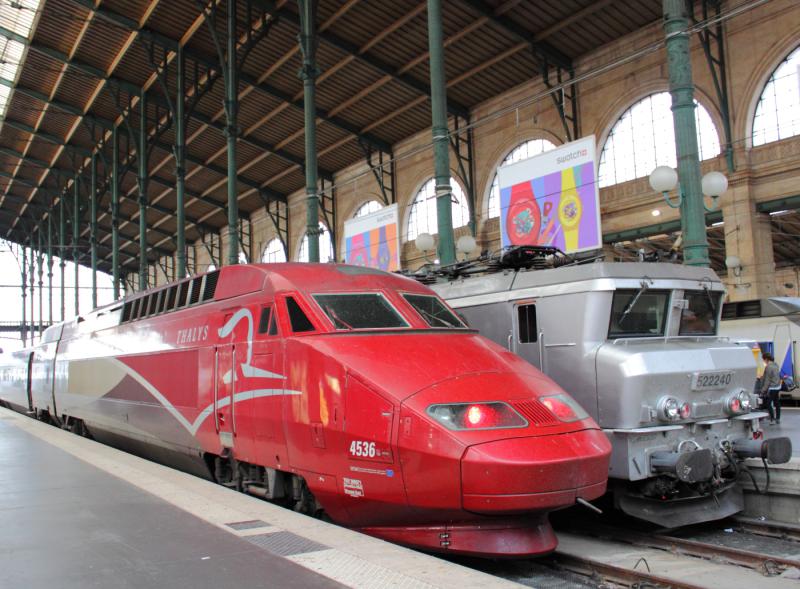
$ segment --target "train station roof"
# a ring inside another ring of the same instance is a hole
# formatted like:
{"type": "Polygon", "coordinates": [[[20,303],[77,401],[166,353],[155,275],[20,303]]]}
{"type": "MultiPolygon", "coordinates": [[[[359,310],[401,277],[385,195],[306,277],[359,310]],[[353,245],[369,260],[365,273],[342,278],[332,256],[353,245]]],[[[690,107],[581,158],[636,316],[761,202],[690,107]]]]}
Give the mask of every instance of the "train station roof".
{"type": "MultiPolygon", "coordinates": [[[[178,48],[185,58],[188,128],[186,198],[187,240],[193,240],[226,226],[226,120],[223,107],[224,85],[212,25],[224,36],[227,1],[216,0],[215,19],[204,18],[199,0],[26,0],[0,5],[0,34],[5,40],[0,85],[0,204],[0,236],[20,243],[35,232],[38,222],[54,210],[54,236],[58,228],[57,204],[63,193],[74,194],[75,171],[80,169],[82,255],[88,255],[89,156],[96,151],[100,194],[98,235],[101,270],[110,268],[111,222],[108,180],[111,168],[111,127],[119,124],[122,181],[120,207],[121,263],[132,270],[138,266],[138,194],[135,149],[142,87],[146,90],[146,125],[149,138],[147,236],[150,259],[173,252],[176,229],[172,115],[169,107],[175,103],[178,48]],[[135,113],[122,123],[124,112],[135,113]]],[[[320,0],[318,11],[318,142],[320,177],[330,180],[333,174],[431,126],[426,0],[320,0]]],[[[661,18],[660,0],[453,0],[444,3],[444,28],[449,111],[463,117],[477,104],[557,67],[567,71],[578,57],[661,18]]],[[[243,217],[273,201],[281,201],[304,186],[303,97],[297,2],[282,0],[238,0],[237,13],[240,56],[239,93],[238,194],[243,217]]]]}

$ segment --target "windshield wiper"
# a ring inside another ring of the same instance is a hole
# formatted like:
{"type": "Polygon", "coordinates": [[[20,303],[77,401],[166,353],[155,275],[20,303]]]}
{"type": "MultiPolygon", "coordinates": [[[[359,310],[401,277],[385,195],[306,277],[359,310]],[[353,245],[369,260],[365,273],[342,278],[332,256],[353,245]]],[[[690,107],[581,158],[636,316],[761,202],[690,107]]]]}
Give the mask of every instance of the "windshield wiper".
{"type": "MultiPolygon", "coordinates": [[[[416,309],[425,317],[429,319],[429,323],[433,322],[448,327],[452,327],[457,328],[458,326],[446,320],[426,311],[420,307],[416,309]]],[[[431,324],[432,328],[435,326],[431,324]]]]}
{"type": "Polygon", "coordinates": [[[642,294],[647,291],[649,287],[647,283],[643,281],[640,288],[636,294],[627,305],[626,305],[617,321],[617,325],[621,327],[624,320],[630,312],[631,312],[638,301],[642,294]]]}
{"type": "Polygon", "coordinates": [[[353,326],[348,323],[342,319],[337,314],[334,309],[327,305],[326,304],[325,310],[330,317],[334,320],[334,323],[343,326],[343,328],[349,330],[354,330],[353,326]]]}

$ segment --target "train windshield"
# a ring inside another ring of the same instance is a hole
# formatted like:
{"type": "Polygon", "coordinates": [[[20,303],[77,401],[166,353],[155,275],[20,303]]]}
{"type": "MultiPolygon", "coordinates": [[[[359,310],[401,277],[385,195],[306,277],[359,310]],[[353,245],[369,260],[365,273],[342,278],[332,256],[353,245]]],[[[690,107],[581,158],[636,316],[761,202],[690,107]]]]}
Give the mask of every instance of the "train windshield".
{"type": "Polygon", "coordinates": [[[652,290],[643,289],[621,289],[615,291],[613,299],[609,332],[609,337],[655,337],[664,335],[668,315],[669,291],[652,290]]]}
{"type": "Polygon", "coordinates": [[[686,291],[683,296],[687,303],[681,314],[679,335],[715,335],[717,330],[717,311],[719,307],[721,297],[720,293],[714,293],[706,291],[686,291]]]}
{"type": "Polygon", "coordinates": [[[326,314],[337,330],[403,328],[408,327],[408,324],[385,297],[378,293],[349,293],[345,294],[317,294],[312,297],[326,314]]]}
{"type": "Polygon", "coordinates": [[[438,297],[429,295],[403,294],[403,296],[406,300],[420,315],[425,322],[430,326],[436,328],[466,328],[464,324],[454,313],[450,311],[438,297]]]}

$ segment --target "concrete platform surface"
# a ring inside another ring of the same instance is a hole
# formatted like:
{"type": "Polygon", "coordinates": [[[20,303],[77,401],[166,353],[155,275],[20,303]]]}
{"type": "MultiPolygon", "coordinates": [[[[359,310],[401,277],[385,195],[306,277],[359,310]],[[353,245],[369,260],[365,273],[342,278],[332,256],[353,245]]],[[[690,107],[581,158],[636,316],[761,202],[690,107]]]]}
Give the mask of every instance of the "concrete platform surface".
{"type": "Polygon", "coordinates": [[[781,424],[769,425],[769,419],[762,420],[762,427],[766,438],[773,437],[788,436],[792,441],[792,452],[793,456],[800,457],[800,408],[782,406],[781,420],[781,424]]]}
{"type": "Polygon", "coordinates": [[[62,431],[4,409],[0,413],[0,589],[136,588],[239,589],[267,587],[294,588],[382,587],[415,588],[454,587],[464,589],[520,586],[510,582],[286,510],[189,475],[62,431]]]}

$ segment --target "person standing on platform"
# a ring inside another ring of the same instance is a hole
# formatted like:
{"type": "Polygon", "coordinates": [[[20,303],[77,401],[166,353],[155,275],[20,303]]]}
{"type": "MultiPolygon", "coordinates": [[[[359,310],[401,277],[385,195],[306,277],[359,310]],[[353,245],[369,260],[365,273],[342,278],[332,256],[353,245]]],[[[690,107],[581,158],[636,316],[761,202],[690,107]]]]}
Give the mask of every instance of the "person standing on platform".
{"type": "Polygon", "coordinates": [[[781,413],[780,400],[781,379],[779,366],[775,363],[773,355],[765,352],[762,357],[766,365],[764,371],[761,384],[761,396],[766,398],[767,405],[770,417],[770,425],[776,424],[780,424],[781,413]]]}

